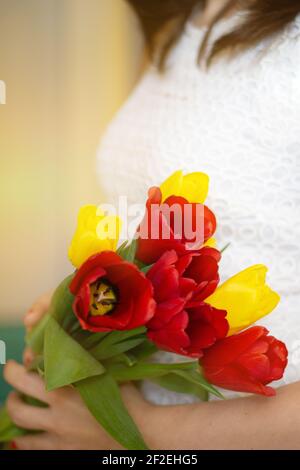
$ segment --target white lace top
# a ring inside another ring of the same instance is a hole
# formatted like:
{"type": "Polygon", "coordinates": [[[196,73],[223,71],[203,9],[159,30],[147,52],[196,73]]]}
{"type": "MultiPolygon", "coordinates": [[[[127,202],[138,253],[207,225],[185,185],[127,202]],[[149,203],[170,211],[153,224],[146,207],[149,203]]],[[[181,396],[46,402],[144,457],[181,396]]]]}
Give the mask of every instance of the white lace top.
{"type": "MultiPolygon", "coordinates": [[[[207,71],[196,66],[196,58],[201,39],[206,29],[198,29],[189,23],[180,41],[169,58],[167,72],[162,75],[154,67],[150,68],[109,127],[101,146],[98,158],[98,171],[100,183],[106,195],[107,202],[117,202],[118,195],[126,195],[130,203],[143,202],[149,185],[157,185],[176,169],[207,172],[211,179],[208,204],[216,213],[219,224],[217,237],[220,248],[231,241],[231,246],[225,251],[220,273],[224,279],[253,264],[264,263],[269,267],[269,284],[282,295],[282,302],[274,314],[258,322],[270,329],[272,334],[286,342],[289,349],[289,365],[285,375],[285,383],[300,380],[300,16],[279,35],[230,60],[221,58],[207,71]]],[[[148,398],[159,403],[188,402],[190,398],[165,391],[151,384],[145,384],[144,389],[148,398]]],[[[231,28],[240,19],[238,15],[215,26],[211,41],[231,28]]],[[[172,355],[162,354],[160,360],[174,360],[172,355]]]]}

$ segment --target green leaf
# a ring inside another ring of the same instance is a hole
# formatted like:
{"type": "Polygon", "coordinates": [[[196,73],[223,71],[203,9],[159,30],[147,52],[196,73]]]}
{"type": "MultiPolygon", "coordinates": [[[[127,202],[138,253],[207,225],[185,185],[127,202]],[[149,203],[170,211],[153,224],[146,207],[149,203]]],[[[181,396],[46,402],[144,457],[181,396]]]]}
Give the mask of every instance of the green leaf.
{"type": "Polygon", "coordinates": [[[147,447],[139,431],[123,403],[119,388],[114,379],[108,374],[104,374],[99,376],[86,379],[76,384],[75,385],[86,405],[92,414],[105,430],[117,441],[124,447],[129,450],[147,450],[147,447]]]}
{"type": "Polygon", "coordinates": [[[117,250],[117,254],[124,259],[126,256],[126,252],[128,249],[129,242],[127,239],[126,242],[125,240],[117,250]]]}
{"type": "Polygon", "coordinates": [[[220,251],[222,254],[230,247],[231,243],[232,242],[228,242],[220,251]]]}
{"type": "Polygon", "coordinates": [[[123,259],[127,261],[132,263],[134,262],[137,248],[137,239],[136,241],[135,239],[130,242],[126,242],[121,245],[117,252],[123,259]]]}
{"type": "Polygon", "coordinates": [[[201,385],[190,382],[184,378],[174,373],[171,373],[166,375],[155,378],[149,379],[153,382],[166,389],[177,393],[193,395],[202,400],[203,401],[208,401],[208,392],[204,389],[203,389],[201,385]]]}
{"type": "Polygon", "coordinates": [[[103,366],[88,352],[78,343],[69,336],[57,322],[54,318],[50,317],[45,335],[45,344],[44,353],[46,386],[48,391],[65,386],[89,377],[103,374],[105,370],[103,366]]]}
{"type": "Polygon", "coordinates": [[[121,364],[114,364],[110,366],[108,370],[115,379],[116,380],[122,382],[131,380],[136,381],[153,378],[165,375],[172,372],[183,370],[195,370],[197,363],[193,362],[185,362],[183,363],[164,364],[154,363],[140,363],[135,365],[131,367],[126,367],[121,364]]]}
{"type": "Polygon", "coordinates": [[[44,337],[49,318],[52,316],[62,325],[69,321],[70,322],[78,322],[72,310],[72,306],[74,298],[69,289],[69,285],[74,275],[74,273],[62,281],[54,293],[51,302],[48,313],[36,326],[31,332],[27,334],[26,341],[28,346],[37,354],[42,354],[44,346],[44,337]]]}
{"type": "Polygon", "coordinates": [[[107,348],[102,344],[104,341],[90,351],[91,354],[98,360],[104,360],[128,351],[139,345],[145,341],[145,336],[139,336],[134,338],[114,344],[107,348]]]}
{"type": "Polygon", "coordinates": [[[4,430],[0,430],[0,442],[4,443],[5,442],[10,442],[14,440],[15,438],[28,434],[28,431],[22,429],[17,427],[14,423],[11,423],[11,424],[8,428],[4,430]]]}
{"type": "Polygon", "coordinates": [[[116,252],[119,256],[123,257],[122,255],[128,244],[129,243],[127,239],[126,241],[123,242],[118,248],[116,252]]]}
{"type": "Polygon", "coordinates": [[[110,332],[103,332],[93,333],[86,331],[83,330],[76,334],[76,339],[85,349],[89,350],[92,348],[97,346],[106,336],[110,334],[110,332]]]}
{"type": "Polygon", "coordinates": [[[53,296],[52,301],[50,305],[49,311],[49,315],[53,316],[60,325],[64,325],[69,319],[77,322],[77,318],[76,318],[72,308],[74,297],[69,290],[69,286],[74,275],[74,273],[63,280],[56,290],[53,296]]]}
{"type": "Polygon", "coordinates": [[[142,272],[146,275],[150,270],[153,266],[153,264],[145,266],[142,268],[141,267],[141,272],[142,272]]]}
{"type": "Polygon", "coordinates": [[[0,442],[5,443],[5,442],[9,442],[16,438],[25,434],[29,432],[17,427],[11,420],[7,412],[6,408],[1,408],[0,411],[0,442]]]}
{"type": "Polygon", "coordinates": [[[125,353],[120,355],[119,357],[121,358],[121,363],[123,359],[123,361],[127,366],[131,367],[137,363],[135,356],[134,356],[129,352],[128,354],[128,351],[125,355],[125,353]]]}
{"type": "Polygon", "coordinates": [[[140,327],[135,329],[126,331],[115,331],[111,332],[104,337],[99,343],[90,349],[90,353],[98,360],[108,359],[114,356],[118,355],[122,353],[130,350],[143,343],[146,339],[145,333],[146,331],[146,327],[140,327]]]}
{"type": "Polygon", "coordinates": [[[202,375],[200,370],[192,370],[188,371],[180,370],[176,370],[178,371],[174,371],[174,373],[191,382],[199,385],[209,393],[213,394],[219,398],[224,399],[224,396],[212,385],[208,382],[206,380],[202,375]]]}
{"type": "Polygon", "coordinates": [[[0,433],[4,431],[5,429],[11,425],[11,423],[12,423],[10,418],[5,407],[2,407],[0,410],[0,433]]]}
{"type": "Polygon", "coordinates": [[[122,353],[109,359],[104,361],[104,365],[107,371],[112,364],[124,364],[129,367],[131,367],[137,363],[136,357],[132,355],[133,354],[126,352],[128,353],[122,353]]]}
{"type": "Polygon", "coordinates": [[[135,259],[137,248],[137,241],[135,238],[131,243],[128,250],[127,256],[126,260],[133,263],[135,259]]]}
{"type": "Polygon", "coordinates": [[[132,350],[131,353],[135,357],[137,362],[142,361],[148,358],[158,351],[158,349],[154,343],[146,339],[143,343],[132,350]]]}
{"type": "Polygon", "coordinates": [[[101,339],[98,345],[95,345],[95,347],[98,346],[104,349],[108,349],[114,345],[119,343],[124,342],[135,337],[140,337],[146,332],[146,328],[144,327],[140,327],[132,330],[120,331],[113,331],[108,334],[101,339]]]}
{"type": "Polygon", "coordinates": [[[27,334],[26,337],[26,342],[27,346],[29,346],[35,354],[40,355],[42,354],[44,345],[44,336],[46,327],[48,323],[49,318],[50,318],[48,314],[47,313],[40,321],[32,330],[32,331],[27,334]]]}
{"type": "Polygon", "coordinates": [[[25,403],[31,406],[43,408],[48,408],[49,406],[48,404],[41,401],[35,398],[31,397],[27,395],[22,395],[22,399],[24,402],[25,403]]]}
{"type": "Polygon", "coordinates": [[[39,375],[44,375],[44,359],[42,355],[37,355],[39,356],[35,356],[28,369],[30,371],[37,371],[41,374],[39,375]]]}

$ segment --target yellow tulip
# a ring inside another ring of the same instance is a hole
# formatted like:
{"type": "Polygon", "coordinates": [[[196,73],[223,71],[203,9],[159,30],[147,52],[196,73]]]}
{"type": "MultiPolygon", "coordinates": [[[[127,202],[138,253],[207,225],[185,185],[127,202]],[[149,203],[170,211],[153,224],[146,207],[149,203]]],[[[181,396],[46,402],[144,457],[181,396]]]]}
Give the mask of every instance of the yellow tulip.
{"type": "Polygon", "coordinates": [[[219,309],[227,310],[227,317],[230,327],[229,336],[248,327],[274,310],[280,301],[279,295],[270,289],[266,282],[267,267],[260,265],[255,265],[243,271],[229,279],[216,290],[206,301],[206,302],[219,309]]]}
{"type": "Polygon", "coordinates": [[[163,202],[169,197],[173,195],[182,197],[186,199],[189,203],[204,203],[208,193],[209,185],[209,178],[206,174],[198,172],[183,175],[183,171],[179,170],[172,174],[160,187],[162,194],[162,200],[163,202]]]}
{"type": "Polygon", "coordinates": [[[69,258],[74,266],[78,269],[91,255],[107,250],[116,251],[119,235],[121,228],[121,222],[119,217],[111,215],[105,215],[101,208],[94,205],[88,205],[81,208],[78,215],[78,225],[68,251],[69,258]]]}
{"type": "Polygon", "coordinates": [[[216,239],[212,237],[213,238],[208,239],[206,243],[203,245],[204,247],[215,248],[216,250],[217,246],[217,241],[216,239]]]}

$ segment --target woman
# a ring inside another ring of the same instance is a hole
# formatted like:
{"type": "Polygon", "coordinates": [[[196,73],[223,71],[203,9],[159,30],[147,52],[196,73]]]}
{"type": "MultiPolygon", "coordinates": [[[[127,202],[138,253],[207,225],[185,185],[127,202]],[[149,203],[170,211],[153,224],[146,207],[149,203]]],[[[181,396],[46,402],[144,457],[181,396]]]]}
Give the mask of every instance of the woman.
{"type": "MultiPolygon", "coordinates": [[[[232,242],[223,259],[224,278],[257,261],[266,263],[270,268],[270,284],[282,294],[283,300],[280,308],[265,324],[271,326],[272,333],[287,343],[290,353],[290,363],[286,375],[288,385],[281,383],[275,399],[251,397],[205,403],[191,403],[183,396],[179,405],[178,396],[144,384],[143,395],[130,385],[123,387],[123,398],[151,448],[162,449],[300,449],[300,333],[299,243],[300,119],[300,0],[248,1],[208,0],[182,0],[161,2],[157,0],[130,0],[140,17],[147,42],[160,70],[152,65],[110,127],[103,142],[99,158],[99,177],[110,202],[124,193],[134,203],[151,183],[157,184],[176,168],[185,167],[188,171],[202,170],[211,176],[210,203],[219,220],[219,245],[232,242]]],[[[15,444],[20,449],[111,449],[119,448],[88,413],[74,390],[66,389],[46,394],[42,379],[14,363],[9,363],[5,370],[6,380],[16,389],[48,403],[50,408],[41,410],[24,405],[15,391],[8,399],[8,409],[14,421],[25,428],[43,430],[43,434],[18,438],[15,444]]],[[[44,296],[30,309],[25,318],[26,327],[32,327],[47,310],[50,296],[44,296]]],[[[26,352],[26,362],[30,361],[30,353],[26,352]]]]}

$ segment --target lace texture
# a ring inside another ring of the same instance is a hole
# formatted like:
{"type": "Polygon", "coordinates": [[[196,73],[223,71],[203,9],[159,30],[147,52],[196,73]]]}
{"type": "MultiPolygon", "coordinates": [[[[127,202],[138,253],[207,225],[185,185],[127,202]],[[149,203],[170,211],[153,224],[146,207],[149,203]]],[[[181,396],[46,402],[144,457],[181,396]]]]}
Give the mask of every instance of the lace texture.
{"type": "MultiPolygon", "coordinates": [[[[189,172],[199,170],[210,175],[210,191],[207,203],[215,211],[219,224],[217,235],[219,247],[232,243],[224,254],[221,266],[221,276],[223,280],[252,264],[263,263],[269,267],[269,284],[282,295],[282,301],[275,313],[259,322],[272,330],[272,334],[285,342],[289,349],[289,364],[284,380],[277,385],[300,380],[300,135],[300,16],[279,35],[229,60],[222,57],[208,71],[198,67],[195,63],[200,42],[205,32],[188,24],[180,41],[170,56],[166,73],[161,76],[154,67],[150,68],[109,127],[99,149],[98,162],[98,173],[101,186],[109,202],[117,203],[119,195],[127,195],[129,203],[144,203],[148,186],[158,184],[175,170],[181,168],[189,172]]],[[[165,391],[152,384],[144,383],[144,394],[155,403],[190,403],[191,397],[165,391]]],[[[235,17],[219,23],[214,30],[211,41],[230,29],[241,18],[235,17]]],[[[171,361],[176,359],[172,354],[161,353],[160,361],[171,361]]]]}

